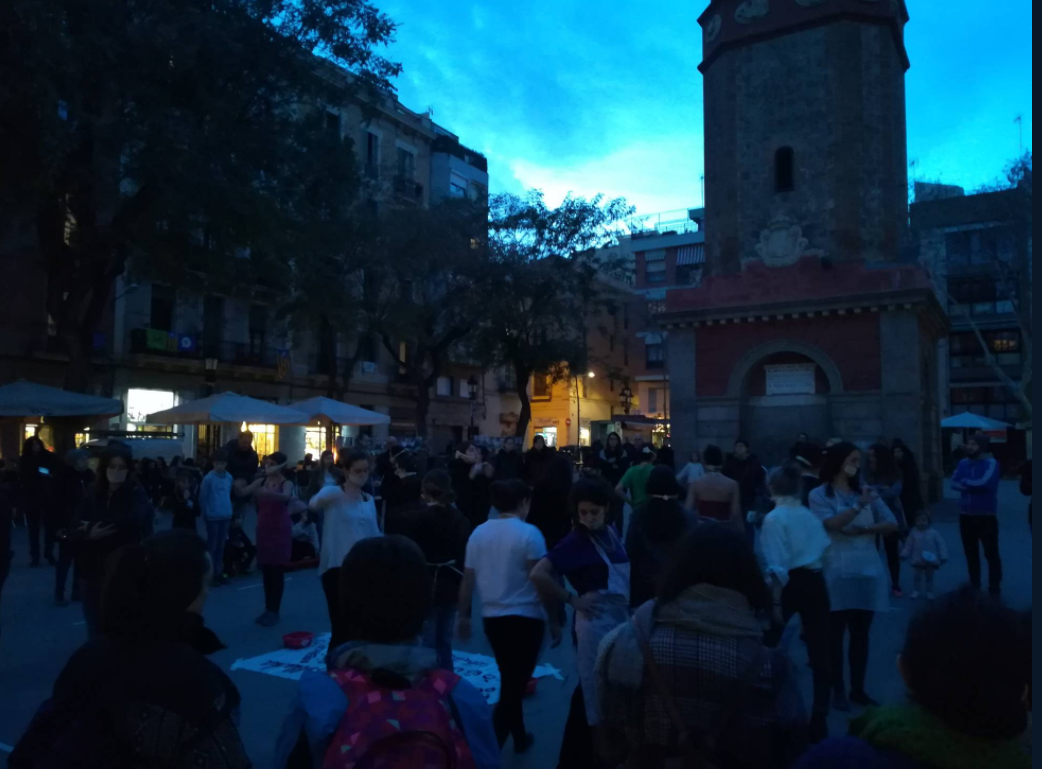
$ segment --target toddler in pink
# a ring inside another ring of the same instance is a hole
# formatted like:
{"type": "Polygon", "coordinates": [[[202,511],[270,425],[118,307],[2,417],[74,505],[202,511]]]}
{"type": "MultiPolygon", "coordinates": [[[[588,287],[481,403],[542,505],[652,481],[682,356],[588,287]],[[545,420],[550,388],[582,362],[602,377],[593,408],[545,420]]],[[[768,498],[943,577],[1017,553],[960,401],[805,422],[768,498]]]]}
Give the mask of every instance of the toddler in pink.
{"type": "Polygon", "coordinates": [[[927,599],[933,600],[933,580],[935,571],[948,560],[947,548],[942,537],[931,525],[931,521],[928,513],[921,511],[916,515],[915,526],[909,533],[901,553],[902,559],[910,559],[914,574],[914,592],[910,595],[913,599],[919,597],[924,580],[927,599]]]}

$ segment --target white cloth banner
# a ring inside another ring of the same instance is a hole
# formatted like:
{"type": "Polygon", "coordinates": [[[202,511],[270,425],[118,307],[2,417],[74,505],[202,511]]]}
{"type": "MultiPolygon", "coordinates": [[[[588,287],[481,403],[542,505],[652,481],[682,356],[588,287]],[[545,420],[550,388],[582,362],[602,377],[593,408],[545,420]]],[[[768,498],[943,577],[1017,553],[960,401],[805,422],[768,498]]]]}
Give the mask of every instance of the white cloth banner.
{"type": "MultiPolygon", "coordinates": [[[[316,636],[311,646],[303,649],[281,649],[249,659],[238,659],[231,667],[232,671],[243,670],[261,673],[297,681],[306,670],[325,672],[325,659],[331,634],[327,633],[316,636]]],[[[453,650],[453,662],[456,674],[465,679],[481,691],[490,705],[498,702],[500,690],[500,678],[495,659],[486,655],[453,650]]],[[[552,677],[564,681],[561,672],[552,666],[546,664],[537,666],[533,674],[534,678],[552,677]]]]}

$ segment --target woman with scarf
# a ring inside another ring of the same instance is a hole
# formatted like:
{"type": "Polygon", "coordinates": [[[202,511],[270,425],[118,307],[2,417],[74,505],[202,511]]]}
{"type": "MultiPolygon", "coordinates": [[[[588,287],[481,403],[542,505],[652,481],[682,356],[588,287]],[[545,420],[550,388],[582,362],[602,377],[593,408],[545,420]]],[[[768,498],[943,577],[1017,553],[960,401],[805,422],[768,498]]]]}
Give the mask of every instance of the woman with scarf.
{"type": "Polygon", "coordinates": [[[612,489],[604,483],[581,479],[572,488],[570,500],[576,527],[537,563],[531,574],[532,581],[543,596],[571,605],[575,610],[574,634],[579,682],[573,695],[572,706],[561,750],[560,767],[594,766],[592,731],[600,721],[595,692],[594,668],[599,644],[605,636],[629,618],[630,563],[620,537],[605,520],[612,496],[612,489]],[[562,586],[558,576],[565,577],[575,590],[574,595],[562,586]]]}
{"type": "Polygon", "coordinates": [[[204,656],[226,647],[204,625],[201,614],[213,572],[205,544],[194,532],[169,530],[122,549],[113,555],[105,585],[99,636],[76,651],[58,677],[51,698],[43,704],[9,758],[11,769],[38,769],[79,766],[130,767],[220,766],[226,769],[249,769],[251,765],[237,728],[241,695],[226,674],[204,656]]]}
{"type": "Polygon", "coordinates": [[[331,649],[326,660],[327,672],[306,671],[299,682],[297,696],[277,742],[273,766],[277,769],[310,769],[322,765],[395,766],[424,767],[433,765],[499,769],[500,752],[484,697],[472,684],[448,671],[437,668],[435,650],[416,644],[431,606],[432,584],[426,560],[417,545],[404,537],[393,536],[365,539],[354,546],[339,568],[341,612],[352,618],[345,643],[331,649]],[[442,763],[428,762],[432,746],[441,758],[445,749],[452,751],[452,760],[442,763]],[[349,763],[342,757],[350,750],[349,763]]]}
{"type": "Polygon", "coordinates": [[[633,619],[604,638],[596,665],[597,694],[601,716],[599,742],[600,753],[608,764],[633,769],[670,765],[697,766],[700,759],[718,766],[766,769],[789,766],[806,748],[806,731],[804,709],[789,659],[779,651],[767,649],[756,613],[769,607],[770,596],[755,556],[744,535],[730,527],[703,523],[683,538],[663,576],[657,598],[639,608],[633,619]]]}
{"type": "Polygon", "coordinates": [[[668,562],[676,545],[695,524],[696,518],[683,510],[677,498],[683,492],[671,468],[664,466],[656,466],[649,477],[647,487],[648,501],[635,511],[626,538],[626,551],[632,564],[630,584],[630,606],[636,608],[654,597],[659,574],[668,562]]]}
{"type": "Polygon", "coordinates": [[[97,481],[85,494],[79,514],[80,525],[71,532],[75,557],[75,567],[80,579],[84,617],[89,636],[94,639],[99,627],[102,588],[110,556],[123,545],[140,543],[153,532],[155,512],[146,492],[138,483],[131,469],[131,451],[122,443],[110,442],[101,456],[97,481]]]}
{"type": "Polygon", "coordinates": [[[821,472],[822,485],[811,492],[809,509],[821,520],[832,541],[824,561],[823,570],[830,600],[831,676],[833,688],[832,707],[838,710],[850,710],[849,702],[864,706],[877,705],[864,689],[869,655],[869,633],[876,612],[889,610],[890,581],[877,549],[876,537],[896,532],[898,527],[892,513],[871,489],[860,485],[861,452],[853,443],[841,442],[827,449],[821,472]],[[844,643],[848,630],[851,686],[848,701],[844,683],[844,643]]]}
{"type": "Polygon", "coordinates": [[[1031,663],[1030,621],[988,596],[966,586],[927,605],[912,618],[897,665],[909,693],[907,704],[870,709],[850,723],[850,735],[821,742],[798,762],[795,769],[832,769],[839,766],[866,769],[1027,769],[1032,765],[1030,752],[1020,740],[1029,726],[1031,663]]]}

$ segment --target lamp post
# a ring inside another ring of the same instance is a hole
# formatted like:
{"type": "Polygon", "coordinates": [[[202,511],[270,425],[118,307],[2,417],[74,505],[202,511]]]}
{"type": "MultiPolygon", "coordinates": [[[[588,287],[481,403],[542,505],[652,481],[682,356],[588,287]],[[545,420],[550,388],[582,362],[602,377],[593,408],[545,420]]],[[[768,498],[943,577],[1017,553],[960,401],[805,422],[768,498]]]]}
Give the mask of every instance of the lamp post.
{"type": "Polygon", "coordinates": [[[476,433],[476,429],[474,420],[475,414],[476,401],[478,392],[479,384],[476,376],[472,374],[467,381],[470,404],[470,424],[468,438],[472,440],[476,433]]]}
{"type": "Polygon", "coordinates": [[[620,392],[620,402],[625,414],[629,416],[631,405],[631,401],[633,394],[629,386],[627,384],[620,392]]]}

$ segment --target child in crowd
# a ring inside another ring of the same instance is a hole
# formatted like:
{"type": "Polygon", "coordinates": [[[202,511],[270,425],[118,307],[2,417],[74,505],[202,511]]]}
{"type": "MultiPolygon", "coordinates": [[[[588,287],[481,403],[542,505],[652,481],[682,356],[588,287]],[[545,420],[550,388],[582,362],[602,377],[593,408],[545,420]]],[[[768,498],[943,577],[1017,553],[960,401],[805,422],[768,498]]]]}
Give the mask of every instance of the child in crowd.
{"type": "MultiPolygon", "coordinates": [[[[227,470],[228,464],[228,454],[223,450],[219,449],[212,454],[213,469],[203,479],[200,497],[201,512],[206,524],[208,549],[216,571],[216,566],[223,563],[226,542],[228,538],[229,527],[232,516],[232,494],[233,478],[227,470]]],[[[213,585],[220,585],[225,583],[224,575],[215,573],[213,580],[213,585]]]]}
{"type": "Polygon", "coordinates": [[[189,471],[182,470],[177,473],[171,505],[173,513],[172,527],[186,529],[193,532],[197,531],[196,519],[200,516],[200,509],[198,493],[194,486],[193,477],[189,471]]]}
{"type": "Polygon", "coordinates": [[[252,563],[256,553],[256,548],[243,528],[243,518],[241,514],[235,514],[231,520],[228,537],[224,551],[224,577],[228,578],[240,575],[246,575],[250,573],[252,563]]]}
{"type": "Polygon", "coordinates": [[[914,572],[914,591],[910,597],[918,599],[925,578],[926,598],[930,600],[934,598],[933,584],[935,571],[948,560],[947,548],[941,535],[932,527],[929,514],[925,511],[919,511],[916,516],[914,529],[910,531],[901,554],[902,559],[910,559],[914,572]]]}
{"type": "Polygon", "coordinates": [[[310,518],[309,511],[305,510],[300,515],[299,519],[293,526],[291,532],[292,539],[291,552],[291,562],[298,562],[316,558],[319,550],[319,541],[316,523],[310,518]]]}

